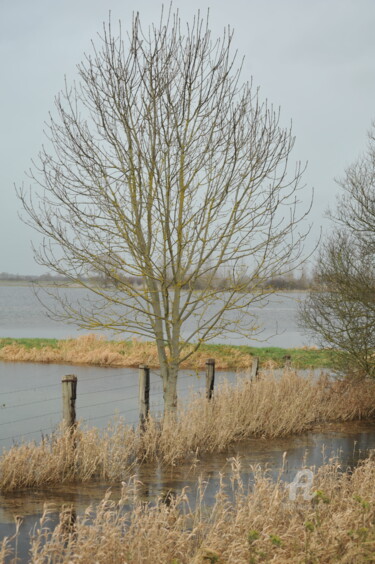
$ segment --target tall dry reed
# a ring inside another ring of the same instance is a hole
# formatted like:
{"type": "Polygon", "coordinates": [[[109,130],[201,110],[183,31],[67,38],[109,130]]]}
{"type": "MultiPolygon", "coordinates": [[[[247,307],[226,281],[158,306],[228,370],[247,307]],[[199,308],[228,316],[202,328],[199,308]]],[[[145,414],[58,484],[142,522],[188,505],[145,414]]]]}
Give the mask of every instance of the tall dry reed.
{"type": "MultiPolygon", "coordinates": [[[[21,362],[64,363],[119,367],[123,366],[130,367],[136,367],[142,364],[147,364],[151,367],[159,367],[159,362],[156,344],[152,342],[141,341],[134,339],[130,341],[108,341],[103,337],[92,334],[88,334],[77,338],[58,341],[55,346],[45,345],[41,347],[28,347],[22,344],[16,343],[7,344],[0,348],[0,359],[4,361],[21,362]]],[[[216,368],[221,369],[244,370],[250,368],[252,361],[251,355],[234,347],[221,347],[220,354],[216,353],[216,368]]],[[[207,359],[212,356],[212,352],[202,348],[197,351],[185,362],[181,364],[181,368],[190,368],[196,370],[204,370],[207,359]]],[[[189,348],[193,350],[193,344],[189,348]]]]}
{"type": "Polygon", "coordinates": [[[148,420],[144,433],[125,425],[121,420],[115,421],[103,431],[93,428],[84,430],[79,424],[73,432],[62,428],[39,443],[22,444],[3,451],[0,460],[0,490],[7,491],[29,487],[37,487],[72,481],[102,480],[112,482],[126,479],[137,464],[147,461],[157,461],[162,464],[169,465],[188,458],[194,459],[202,453],[226,450],[233,442],[252,437],[282,437],[307,431],[314,423],[367,419],[375,415],[375,381],[351,382],[329,382],[324,376],[318,380],[304,378],[287,370],[281,378],[266,374],[254,383],[244,378],[235,385],[225,384],[218,389],[213,400],[209,402],[203,397],[197,396],[185,407],[180,408],[177,419],[161,422],[152,418],[148,420]]]}
{"type": "Polygon", "coordinates": [[[167,505],[161,501],[152,505],[144,503],[137,495],[137,484],[124,484],[120,501],[113,500],[109,492],[98,506],[89,508],[75,521],[69,508],[62,512],[59,523],[51,532],[46,526],[47,513],[43,516],[31,539],[30,562],[37,564],[52,563],[91,564],[95,562],[117,564],[251,564],[260,562],[320,564],[338,562],[345,564],[374,562],[375,546],[375,461],[368,459],[351,473],[343,473],[338,465],[332,464],[321,468],[314,476],[311,501],[300,496],[294,501],[290,499],[288,485],[279,480],[274,482],[258,467],[253,468],[254,486],[250,488],[241,481],[241,469],[237,460],[234,460],[229,485],[221,484],[213,507],[205,507],[203,497],[204,483],[196,505],[192,510],[185,490],[167,505]]]}

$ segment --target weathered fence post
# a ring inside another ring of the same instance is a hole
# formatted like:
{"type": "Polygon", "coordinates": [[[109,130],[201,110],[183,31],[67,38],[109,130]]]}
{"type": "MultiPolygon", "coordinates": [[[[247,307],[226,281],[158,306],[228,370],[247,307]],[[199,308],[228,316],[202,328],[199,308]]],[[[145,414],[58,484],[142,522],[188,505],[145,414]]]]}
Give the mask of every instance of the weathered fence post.
{"type": "Polygon", "coordinates": [[[284,368],[288,370],[292,369],[291,368],[291,355],[286,355],[283,357],[284,363],[284,368]]]}
{"type": "Polygon", "coordinates": [[[144,430],[146,421],[148,417],[150,404],[149,398],[150,392],[150,368],[146,365],[140,365],[138,373],[139,375],[139,412],[140,424],[141,430],[144,430]]]}
{"type": "Polygon", "coordinates": [[[214,391],[215,371],[215,360],[213,359],[208,359],[206,362],[206,399],[211,400],[214,391]]]}
{"type": "Polygon", "coordinates": [[[62,380],[62,388],[63,410],[63,418],[67,426],[72,429],[75,425],[76,421],[76,409],[75,405],[76,401],[77,383],[77,377],[74,375],[66,375],[62,380]]]}
{"type": "Polygon", "coordinates": [[[259,366],[259,357],[253,357],[251,371],[251,380],[256,380],[258,376],[259,366]]]}

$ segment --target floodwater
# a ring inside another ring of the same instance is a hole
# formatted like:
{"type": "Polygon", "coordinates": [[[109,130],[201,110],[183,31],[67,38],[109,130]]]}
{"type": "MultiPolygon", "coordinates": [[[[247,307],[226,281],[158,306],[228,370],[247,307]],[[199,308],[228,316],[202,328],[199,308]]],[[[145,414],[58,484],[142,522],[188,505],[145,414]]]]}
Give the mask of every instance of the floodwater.
{"type": "MultiPolygon", "coordinates": [[[[79,330],[73,325],[52,320],[46,315],[46,311],[37,298],[31,286],[12,286],[0,285],[0,337],[25,338],[56,338],[60,339],[74,337],[87,332],[87,330],[79,330]]],[[[261,346],[272,346],[290,348],[314,344],[304,334],[298,326],[297,317],[298,305],[305,296],[304,292],[289,292],[271,296],[262,307],[254,307],[254,313],[263,332],[252,340],[230,333],[221,336],[214,342],[230,344],[261,346]]],[[[61,291],[70,303],[84,303],[89,296],[89,291],[79,288],[65,288],[61,291]]],[[[50,308],[54,307],[52,298],[43,292],[43,300],[50,308]]],[[[185,328],[184,338],[194,329],[192,320],[185,328]]],[[[129,338],[128,334],[117,335],[117,338],[129,338]]],[[[112,333],[100,332],[109,337],[113,337],[112,333]]]]}
{"type": "MultiPolygon", "coordinates": [[[[129,423],[137,423],[138,374],[135,369],[2,362],[0,366],[1,395],[0,416],[0,445],[5,447],[23,440],[40,439],[42,433],[49,433],[57,426],[61,418],[61,380],[64,375],[73,373],[78,376],[77,399],[77,415],[84,425],[104,427],[116,413],[129,423]]],[[[359,459],[366,456],[370,449],[375,449],[375,422],[332,425],[299,436],[272,440],[254,439],[235,444],[225,452],[205,455],[194,465],[192,461],[169,468],[163,468],[150,464],[131,470],[139,483],[139,494],[142,499],[154,502],[158,496],[165,496],[168,492],[177,493],[186,486],[193,507],[196,496],[196,488],[199,477],[208,482],[205,492],[205,504],[213,504],[221,474],[228,475],[231,469],[231,458],[240,457],[244,481],[251,480],[251,465],[262,465],[275,479],[283,464],[284,452],[287,456],[282,478],[291,483],[298,471],[305,466],[317,468],[334,457],[338,457],[344,469],[357,463],[359,459]]],[[[121,484],[91,483],[87,484],[67,484],[49,489],[33,489],[0,495],[0,539],[15,533],[15,517],[19,515],[23,517],[17,549],[20,562],[28,562],[29,537],[33,527],[38,525],[45,506],[51,511],[48,523],[50,527],[56,525],[62,506],[71,506],[78,515],[82,515],[87,507],[100,501],[110,486],[114,499],[120,496],[121,484]]],[[[179,385],[179,397],[186,400],[191,393],[204,393],[205,375],[185,370],[180,376],[179,385]]],[[[160,377],[157,372],[151,372],[151,407],[155,414],[162,409],[162,390],[160,377]]],[[[233,382],[244,375],[216,372],[217,388],[224,379],[233,382]]],[[[124,473],[123,479],[131,478],[124,473]]]]}
{"type": "MultiPolygon", "coordinates": [[[[61,379],[67,374],[74,374],[78,376],[77,416],[85,425],[103,428],[116,414],[130,424],[138,423],[138,375],[135,369],[0,362],[0,449],[23,440],[39,440],[42,434],[51,433],[61,421],[61,379]]],[[[185,486],[193,506],[199,477],[206,481],[205,504],[212,505],[221,475],[230,475],[232,457],[240,457],[243,479],[251,482],[251,465],[260,465],[268,470],[271,477],[276,478],[283,466],[282,479],[290,483],[301,468],[307,466],[317,468],[334,457],[340,460],[343,469],[353,466],[375,448],[375,422],[332,425],[299,436],[273,440],[253,439],[236,444],[224,452],[204,456],[195,465],[191,462],[167,469],[152,465],[145,465],[135,470],[141,499],[153,502],[170,492],[177,493],[185,486]],[[286,463],[283,468],[284,452],[286,463]]],[[[70,506],[81,516],[87,507],[100,501],[110,486],[114,500],[120,496],[121,484],[92,483],[88,484],[68,484],[49,489],[32,489],[14,493],[0,495],[0,539],[15,533],[15,516],[23,516],[18,543],[18,562],[28,562],[28,550],[30,533],[39,520],[45,506],[50,510],[49,526],[53,527],[63,506],[70,506]]],[[[73,327],[52,321],[46,315],[30,287],[0,286],[0,337],[35,337],[66,338],[80,334],[73,327]]],[[[311,345],[298,327],[296,316],[299,302],[305,296],[300,293],[289,293],[272,297],[266,307],[258,310],[259,321],[264,328],[264,342],[233,339],[229,334],[219,340],[227,343],[295,347],[311,345]]],[[[192,393],[204,393],[205,375],[184,370],[180,375],[178,395],[183,401],[192,393]]],[[[151,412],[156,415],[162,410],[162,388],[159,374],[155,370],[151,375],[151,412]]],[[[218,372],[216,376],[216,386],[225,379],[233,383],[240,375],[218,372]]],[[[83,296],[82,290],[70,288],[68,290],[76,301],[83,296]]]]}
{"type": "MultiPolygon", "coordinates": [[[[42,434],[49,434],[57,429],[62,417],[62,401],[61,380],[65,375],[74,374],[78,377],[76,408],[77,418],[86,426],[105,427],[114,416],[119,416],[128,424],[136,424],[138,420],[138,370],[133,368],[106,368],[93,366],[4,362],[0,362],[0,448],[7,447],[22,440],[39,440],[42,434]]],[[[192,393],[205,393],[205,375],[191,370],[180,371],[178,385],[178,396],[181,401],[187,400],[192,393]]],[[[163,410],[162,383],[159,373],[156,369],[150,373],[150,409],[152,414],[158,416],[163,410]]],[[[225,380],[235,382],[241,375],[219,371],[216,375],[216,387],[225,380]]]]}
{"type": "MultiPolygon", "coordinates": [[[[299,436],[272,440],[254,439],[235,444],[225,452],[205,456],[195,465],[188,463],[165,469],[152,465],[144,465],[136,471],[136,479],[140,482],[139,495],[142,500],[153,502],[159,497],[176,494],[186,487],[190,502],[193,507],[197,489],[197,482],[200,477],[208,483],[205,492],[205,504],[213,505],[220,475],[229,476],[231,468],[231,459],[238,456],[241,463],[243,480],[251,483],[251,465],[260,465],[264,468],[268,468],[271,477],[276,478],[280,473],[286,452],[286,462],[281,478],[288,483],[292,482],[299,470],[307,466],[315,470],[332,459],[339,461],[343,470],[352,467],[369,454],[370,449],[375,449],[375,423],[362,423],[332,424],[319,431],[309,432],[299,436]]],[[[28,562],[29,535],[34,526],[38,526],[38,520],[46,507],[51,511],[48,524],[51,528],[57,524],[59,512],[63,506],[72,508],[78,516],[83,514],[87,507],[100,501],[110,486],[114,500],[119,499],[121,484],[70,484],[45,490],[32,490],[0,495],[0,537],[11,536],[15,530],[15,519],[17,515],[23,517],[18,544],[18,552],[19,562],[28,562]]]]}

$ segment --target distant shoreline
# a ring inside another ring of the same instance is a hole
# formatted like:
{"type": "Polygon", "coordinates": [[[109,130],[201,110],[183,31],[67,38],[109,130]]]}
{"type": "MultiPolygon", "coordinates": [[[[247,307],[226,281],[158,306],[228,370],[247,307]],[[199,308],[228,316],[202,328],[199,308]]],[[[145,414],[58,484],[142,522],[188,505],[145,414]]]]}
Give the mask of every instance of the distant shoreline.
{"type": "Polygon", "coordinates": [[[0,280],[0,287],[31,287],[35,286],[42,287],[70,288],[81,288],[80,284],[73,284],[65,282],[45,281],[30,281],[8,280],[0,280]]]}
{"type": "MultiPolygon", "coordinates": [[[[22,281],[0,280],[0,287],[32,287],[34,286],[44,288],[60,288],[81,289],[85,289],[89,290],[89,285],[83,286],[77,283],[75,284],[66,282],[40,281],[22,281]]],[[[279,289],[271,288],[266,291],[265,295],[266,299],[268,295],[283,294],[294,293],[305,294],[311,290],[309,288],[303,289],[293,288],[289,289],[287,288],[279,289]]],[[[199,291],[198,289],[195,291],[199,291]]]]}

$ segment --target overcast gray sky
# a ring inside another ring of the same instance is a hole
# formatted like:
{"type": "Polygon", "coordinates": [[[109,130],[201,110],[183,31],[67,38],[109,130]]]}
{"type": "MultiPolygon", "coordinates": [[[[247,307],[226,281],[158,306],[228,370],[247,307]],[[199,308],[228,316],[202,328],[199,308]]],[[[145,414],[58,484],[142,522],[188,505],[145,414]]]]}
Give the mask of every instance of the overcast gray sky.
{"type": "MultiPolygon", "coordinates": [[[[173,6],[180,9],[181,20],[190,20],[199,7],[204,13],[209,6],[211,27],[214,36],[221,35],[224,27],[230,24],[235,30],[234,45],[245,58],[243,81],[252,78],[260,88],[261,97],[281,108],[282,122],[287,126],[292,119],[295,142],[294,160],[309,161],[305,176],[307,200],[312,186],[316,190],[311,218],[313,226],[310,248],[318,236],[320,225],[326,225],[323,215],[328,206],[333,206],[338,189],[334,181],[366,147],[366,135],[375,116],[375,0],[210,0],[175,0],[173,6]]],[[[18,185],[25,179],[24,173],[43,142],[43,124],[53,106],[54,97],[63,86],[64,74],[70,82],[76,76],[75,66],[80,61],[111,11],[113,20],[121,19],[124,28],[129,28],[133,10],[139,10],[144,26],[158,19],[162,2],[154,0],[0,0],[0,59],[1,63],[0,116],[0,271],[23,274],[44,272],[33,262],[30,240],[38,241],[37,235],[19,220],[20,205],[15,195],[14,182],[18,185]]]]}

